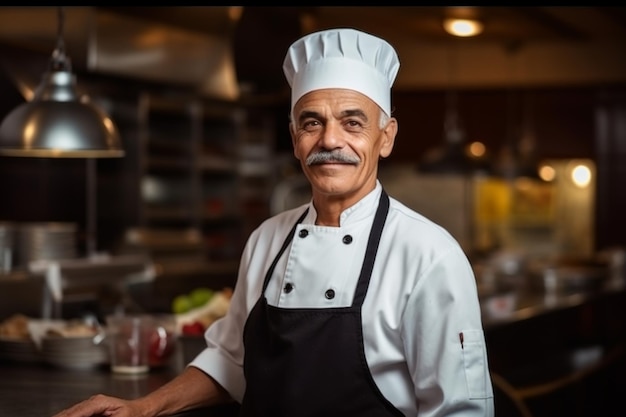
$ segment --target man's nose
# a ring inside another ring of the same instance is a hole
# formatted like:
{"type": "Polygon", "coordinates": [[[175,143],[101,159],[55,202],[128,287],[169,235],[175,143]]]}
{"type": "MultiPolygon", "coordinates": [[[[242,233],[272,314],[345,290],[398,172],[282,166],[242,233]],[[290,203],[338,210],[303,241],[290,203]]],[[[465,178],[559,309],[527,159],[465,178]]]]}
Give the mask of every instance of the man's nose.
{"type": "Polygon", "coordinates": [[[340,123],[336,122],[328,122],[325,126],[319,139],[319,144],[321,148],[328,149],[334,149],[342,146],[343,140],[342,131],[340,123]]]}

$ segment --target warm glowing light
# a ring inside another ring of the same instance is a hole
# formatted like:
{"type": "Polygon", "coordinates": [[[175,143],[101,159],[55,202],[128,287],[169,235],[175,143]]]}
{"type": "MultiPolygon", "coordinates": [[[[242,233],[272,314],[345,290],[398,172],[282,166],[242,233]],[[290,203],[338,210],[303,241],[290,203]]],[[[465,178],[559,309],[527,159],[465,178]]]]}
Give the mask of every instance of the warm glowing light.
{"type": "Polygon", "coordinates": [[[240,19],[243,12],[243,6],[230,6],[228,9],[228,18],[233,22],[238,22],[240,19]]]}
{"type": "Polygon", "coordinates": [[[582,188],[587,187],[591,181],[592,174],[590,169],[585,165],[581,164],[574,167],[571,172],[571,178],[573,182],[577,187],[582,188]]]}
{"type": "Polygon", "coordinates": [[[455,36],[464,37],[468,37],[475,36],[482,33],[483,28],[483,24],[479,21],[471,19],[463,19],[449,18],[444,20],[444,29],[450,34],[455,36]]]}
{"type": "Polygon", "coordinates": [[[105,116],[102,121],[107,130],[111,130],[115,127],[113,122],[110,118],[105,116]]]}
{"type": "Polygon", "coordinates": [[[24,130],[23,139],[24,147],[28,149],[32,148],[32,145],[35,139],[36,130],[36,126],[35,123],[29,122],[29,123],[25,125],[24,130]]]}
{"type": "Polygon", "coordinates": [[[545,165],[541,166],[539,170],[539,175],[541,179],[547,182],[550,182],[554,180],[556,176],[556,170],[550,165],[545,165]]]}
{"type": "Polygon", "coordinates": [[[468,148],[470,154],[474,157],[480,157],[484,156],[486,152],[486,148],[484,144],[480,142],[476,141],[470,144],[468,148]]]}

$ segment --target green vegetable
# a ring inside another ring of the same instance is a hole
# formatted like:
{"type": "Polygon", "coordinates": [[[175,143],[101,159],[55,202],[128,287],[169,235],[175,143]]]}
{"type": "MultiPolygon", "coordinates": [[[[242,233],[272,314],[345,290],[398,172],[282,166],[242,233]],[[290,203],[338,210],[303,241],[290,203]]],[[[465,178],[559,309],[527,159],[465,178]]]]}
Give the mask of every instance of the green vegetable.
{"type": "Polygon", "coordinates": [[[206,304],[213,297],[215,293],[212,289],[202,287],[194,289],[190,292],[189,296],[191,303],[194,308],[202,306],[206,304]]]}
{"type": "Polygon", "coordinates": [[[177,295],[172,301],[172,306],[171,306],[173,314],[181,314],[186,312],[194,308],[191,298],[187,295],[177,295]]]}

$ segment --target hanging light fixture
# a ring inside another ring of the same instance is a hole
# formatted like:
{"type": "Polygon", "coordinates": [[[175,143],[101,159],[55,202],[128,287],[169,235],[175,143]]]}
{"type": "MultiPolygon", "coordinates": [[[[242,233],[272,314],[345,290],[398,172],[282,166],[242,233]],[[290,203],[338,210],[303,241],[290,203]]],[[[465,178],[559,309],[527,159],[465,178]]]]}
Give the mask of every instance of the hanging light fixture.
{"type": "Polygon", "coordinates": [[[72,72],[70,58],[66,55],[63,37],[64,12],[62,6],[58,10],[58,25],[57,42],[49,63],[49,67],[44,75],[31,100],[20,105],[7,115],[0,126],[0,156],[74,158],[103,158],[120,157],[124,155],[117,129],[110,117],[86,96],[79,96],[76,89],[76,78],[72,72]]]}
{"type": "MultiPolygon", "coordinates": [[[[514,88],[510,87],[507,94],[506,123],[506,137],[495,164],[495,174],[509,180],[520,178],[542,181],[543,180],[539,174],[539,164],[537,160],[535,149],[536,142],[533,124],[533,114],[532,97],[530,92],[526,92],[521,114],[522,118],[520,123],[515,116],[520,110],[516,104],[514,88]]],[[[515,54],[521,49],[521,44],[513,43],[507,46],[507,51],[511,57],[511,72],[513,75],[515,68],[515,54]]]]}
{"type": "Polygon", "coordinates": [[[473,148],[480,147],[484,147],[483,143],[475,142],[467,145],[466,141],[465,132],[461,126],[456,106],[456,91],[449,91],[447,100],[448,102],[444,122],[444,144],[426,153],[418,164],[418,170],[423,173],[444,174],[489,174],[491,170],[490,162],[482,149],[482,152],[472,152],[473,148]]]}
{"type": "Polygon", "coordinates": [[[422,157],[417,167],[419,172],[435,174],[459,174],[463,175],[482,174],[488,174],[491,168],[489,159],[484,152],[472,152],[472,146],[485,146],[479,143],[471,144],[466,144],[466,135],[459,116],[457,103],[458,99],[456,90],[452,84],[453,74],[456,69],[456,49],[450,51],[449,71],[450,75],[450,86],[446,96],[446,105],[444,117],[443,145],[430,150],[422,157]]]}

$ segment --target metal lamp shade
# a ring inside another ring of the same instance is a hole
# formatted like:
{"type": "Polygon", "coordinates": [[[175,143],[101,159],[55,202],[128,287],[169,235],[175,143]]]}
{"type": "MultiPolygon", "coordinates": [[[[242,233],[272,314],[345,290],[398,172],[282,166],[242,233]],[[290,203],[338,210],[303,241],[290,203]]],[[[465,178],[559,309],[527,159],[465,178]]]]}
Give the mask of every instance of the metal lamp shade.
{"type": "Polygon", "coordinates": [[[32,100],[17,107],[7,115],[0,126],[0,155],[8,156],[77,158],[103,158],[120,157],[124,155],[118,131],[113,122],[99,107],[86,98],[80,99],[75,91],[75,77],[70,71],[58,70],[46,73],[32,100]]]}

